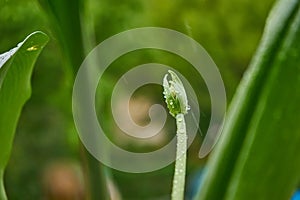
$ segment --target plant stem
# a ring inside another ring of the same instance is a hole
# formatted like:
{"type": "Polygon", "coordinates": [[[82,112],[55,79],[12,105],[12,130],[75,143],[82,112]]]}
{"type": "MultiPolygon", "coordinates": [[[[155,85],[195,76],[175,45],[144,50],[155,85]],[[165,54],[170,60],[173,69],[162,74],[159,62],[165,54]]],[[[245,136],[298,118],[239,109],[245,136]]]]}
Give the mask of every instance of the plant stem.
{"type": "Polygon", "coordinates": [[[177,146],[176,155],[175,168],[175,172],[173,181],[172,196],[172,200],[183,200],[184,198],[185,179],[186,171],[186,161],[187,141],[186,127],[185,123],[184,114],[180,114],[182,113],[176,115],[177,135],[177,146]]]}
{"type": "Polygon", "coordinates": [[[106,200],[110,199],[109,196],[108,188],[107,188],[103,166],[102,164],[87,151],[83,145],[81,145],[83,164],[84,169],[84,173],[87,189],[87,193],[88,199],[95,200],[101,199],[102,200],[106,200]]]}
{"type": "Polygon", "coordinates": [[[0,199],[2,200],[6,200],[7,198],[6,193],[4,188],[3,175],[3,170],[0,170],[0,199]]]}

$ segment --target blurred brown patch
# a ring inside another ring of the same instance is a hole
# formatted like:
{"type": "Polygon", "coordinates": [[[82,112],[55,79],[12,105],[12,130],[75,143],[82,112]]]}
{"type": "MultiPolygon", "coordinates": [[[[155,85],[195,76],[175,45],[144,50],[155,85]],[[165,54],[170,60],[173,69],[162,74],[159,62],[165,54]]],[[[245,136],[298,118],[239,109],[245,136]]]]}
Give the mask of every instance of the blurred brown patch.
{"type": "Polygon", "coordinates": [[[82,178],[80,174],[80,170],[76,170],[76,168],[74,165],[67,163],[55,163],[47,167],[44,173],[43,178],[43,182],[45,193],[45,199],[50,200],[83,200],[85,196],[84,188],[82,178]]]}

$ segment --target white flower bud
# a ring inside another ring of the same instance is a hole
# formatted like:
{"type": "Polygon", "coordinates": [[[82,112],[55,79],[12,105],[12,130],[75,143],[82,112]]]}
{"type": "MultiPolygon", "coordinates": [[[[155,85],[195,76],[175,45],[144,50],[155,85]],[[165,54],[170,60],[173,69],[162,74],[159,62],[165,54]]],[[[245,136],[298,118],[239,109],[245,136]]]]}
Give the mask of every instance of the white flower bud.
{"type": "Polygon", "coordinates": [[[164,97],[166,102],[169,109],[170,114],[174,117],[178,114],[187,114],[188,110],[190,109],[188,105],[187,96],[183,85],[181,81],[177,75],[176,75],[173,71],[169,70],[168,71],[171,76],[171,80],[168,81],[168,74],[165,75],[163,81],[164,93],[164,97]]]}

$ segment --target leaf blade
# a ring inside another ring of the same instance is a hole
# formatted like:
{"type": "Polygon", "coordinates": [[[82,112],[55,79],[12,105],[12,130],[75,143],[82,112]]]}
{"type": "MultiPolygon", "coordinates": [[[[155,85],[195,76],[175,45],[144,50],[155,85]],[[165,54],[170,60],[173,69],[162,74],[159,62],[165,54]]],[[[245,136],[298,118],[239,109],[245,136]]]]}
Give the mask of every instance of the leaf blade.
{"type": "Polygon", "coordinates": [[[265,80],[272,69],[272,65],[278,53],[290,26],[294,20],[299,7],[299,0],[281,0],[276,4],[269,17],[267,23],[261,43],[250,65],[239,86],[235,96],[231,104],[228,115],[222,135],[209,161],[207,173],[204,182],[203,187],[198,192],[197,199],[224,199],[233,174],[237,164],[237,160],[240,156],[239,152],[244,148],[244,144],[248,136],[247,130],[251,128],[249,123],[255,115],[253,113],[259,103],[261,95],[264,93],[262,85],[265,85],[265,80]]]}
{"type": "Polygon", "coordinates": [[[6,58],[1,60],[0,67],[0,108],[1,112],[0,121],[0,145],[2,151],[0,155],[0,170],[3,171],[9,158],[15,130],[22,107],[29,98],[31,93],[30,80],[33,67],[36,60],[41,51],[48,41],[48,37],[42,32],[35,32],[31,34],[8,54],[0,54],[6,58]]]}
{"type": "Polygon", "coordinates": [[[300,85],[300,67],[298,64],[300,60],[300,54],[298,53],[300,49],[300,8],[293,23],[289,28],[288,35],[284,41],[279,54],[275,59],[274,66],[259,103],[255,112],[256,117],[252,119],[251,125],[248,131],[245,144],[242,149],[236,164],[236,168],[233,174],[227,194],[227,199],[243,199],[247,198],[262,199],[289,199],[300,178],[300,158],[297,154],[300,150],[300,132],[299,123],[300,115],[294,111],[300,111],[300,94],[296,92],[300,85]],[[250,192],[249,188],[254,188],[250,192]],[[281,91],[279,95],[277,91],[281,91]],[[283,103],[288,101],[288,104],[283,103]]]}

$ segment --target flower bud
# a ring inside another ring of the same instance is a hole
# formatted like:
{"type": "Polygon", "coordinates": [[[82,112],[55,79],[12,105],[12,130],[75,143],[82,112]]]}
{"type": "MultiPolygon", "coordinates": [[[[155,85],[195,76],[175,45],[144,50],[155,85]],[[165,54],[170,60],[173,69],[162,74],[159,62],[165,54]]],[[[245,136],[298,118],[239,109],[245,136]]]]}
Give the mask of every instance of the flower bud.
{"type": "Polygon", "coordinates": [[[171,76],[171,80],[168,81],[168,74],[165,75],[163,81],[164,92],[164,97],[168,107],[170,114],[174,117],[179,114],[187,114],[188,110],[190,109],[188,105],[187,96],[183,85],[181,81],[177,75],[173,72],[173,71],[169,70],[168,71],[171,76]]]}

